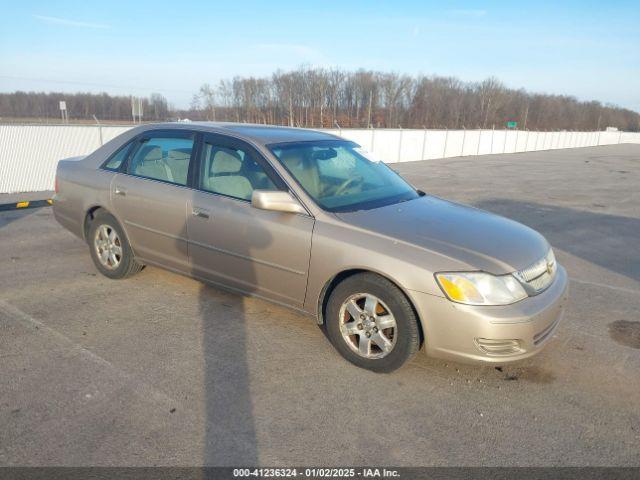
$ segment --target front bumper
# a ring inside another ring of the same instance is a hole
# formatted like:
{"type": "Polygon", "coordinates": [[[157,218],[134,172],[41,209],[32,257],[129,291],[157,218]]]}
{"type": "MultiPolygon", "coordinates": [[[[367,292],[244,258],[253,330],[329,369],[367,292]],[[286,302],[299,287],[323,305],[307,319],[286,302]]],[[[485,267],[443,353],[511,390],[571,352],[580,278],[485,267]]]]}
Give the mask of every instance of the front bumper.
{"type": "Polygon", "coordinates": [[[420,318],[424,332],[426,352],[429,356],[470,363],[484,362],[489,363],[504,363],[523,359],[538,353],[552,336],[560,321],[568,298],[568,277],[565,269],[560,265],[553,283],[543,293],[506,306],[472,306],[455,303],[445,298],[414,291],[410,292],[420,318]]]}

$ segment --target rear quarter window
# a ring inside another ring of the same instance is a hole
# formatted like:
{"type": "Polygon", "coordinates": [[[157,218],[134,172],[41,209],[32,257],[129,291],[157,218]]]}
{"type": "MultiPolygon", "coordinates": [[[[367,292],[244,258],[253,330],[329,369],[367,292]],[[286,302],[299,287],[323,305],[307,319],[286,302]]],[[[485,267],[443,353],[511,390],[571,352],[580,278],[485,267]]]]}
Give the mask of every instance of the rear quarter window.
{"type": "Polygon", "coordinates": [[[134,142],[133,141],[128,143],[122,147],[111,156],[102,166],[102,168],[108,170],[113,171],[117,171],[127,157],[129,153],[134,142]]]}

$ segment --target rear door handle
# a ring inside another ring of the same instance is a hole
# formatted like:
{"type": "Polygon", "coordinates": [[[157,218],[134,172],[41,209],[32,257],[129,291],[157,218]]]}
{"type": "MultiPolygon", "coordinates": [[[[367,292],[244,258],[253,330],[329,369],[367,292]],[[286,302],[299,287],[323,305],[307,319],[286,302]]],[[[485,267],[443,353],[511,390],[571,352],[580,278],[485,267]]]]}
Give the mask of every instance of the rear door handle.
{"type": "Polygon", "coordinates": [[[209,219],[210,217],[209,211],[201,208],[195,207],[193,207],[192,212],[193,217],[197,217],[205,219],[209,219]]]}
{"type": "Polygon", "coordinates": [[[115,188],[115,192],[113,192],[117,195],[124,196],[126,196],[126,191],[120,187],[116,186],[115,188]]]}

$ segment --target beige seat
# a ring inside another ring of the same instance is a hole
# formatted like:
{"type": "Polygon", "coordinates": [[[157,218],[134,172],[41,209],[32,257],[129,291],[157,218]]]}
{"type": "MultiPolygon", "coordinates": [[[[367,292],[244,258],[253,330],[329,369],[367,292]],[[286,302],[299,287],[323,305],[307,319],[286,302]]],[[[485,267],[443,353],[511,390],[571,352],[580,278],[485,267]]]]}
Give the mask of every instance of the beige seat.
{"type": "Polygon", "coordinates": [[[314,198],[320,198],[321,194],[321,183],[318,169],[316,163],[304,157],[301,152],[294,150],[284,150],[280,158],[281,161],[307,192],[314,198]]]}
{"type": "Polygon", "coordinates": [[[242,164],[241,174],[249,180],[254,190],[258,189],[263,190],[275,190],[277,189],[262,167],[252,159],[246,152],[242,164]]]}
{"type": "Polygon", "coordinates": [[[154,179],[163,180],[173,182],[174,180],[173,175],[170,169],[163,159],[162,154],[162,149],[156,145],[145,145],[136,156],[132,171],[134,174],[154,179]]]}
{"type": "Polygon", "coordinates": [[[241,174],[242,161],[238,153],[234,150],[223,148],[219,148],[215,152],[211,161],[209,169],[209,175],[205,175],[203,182],[203,187],[209,191],[242,199],[250,200],[252,195],[253,189],[251,184],[247,178],[241,174]]]}
{"type": "Polygon", "coordinates": [[[189,162],[191,154],[191,148],[183,148],[181,149],[177,149],[169,150],[166,161],[166,163],[171,171],[175,183],[182,185],[186,185],[187,181],[189,162]]]}

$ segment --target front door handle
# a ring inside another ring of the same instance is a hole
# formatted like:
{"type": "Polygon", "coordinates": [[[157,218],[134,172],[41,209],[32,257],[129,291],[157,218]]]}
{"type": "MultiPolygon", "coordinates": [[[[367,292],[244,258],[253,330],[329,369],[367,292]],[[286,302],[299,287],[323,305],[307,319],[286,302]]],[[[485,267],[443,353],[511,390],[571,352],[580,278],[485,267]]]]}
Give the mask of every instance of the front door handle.
{"type": "Polygon", "coordinates": [[[113,192],[117,195],[124,196],[126,196],[126,191],[120,187],[116,186],[115,188],[115,192],[113,192]]]}
{"type": "Polygon", "coordinates": [[[208,219],[210,218],[209,211],[201,208],[194,207],[192,210],[192,215],[195,217],[203,218],[204,219],[208,219]]]}

